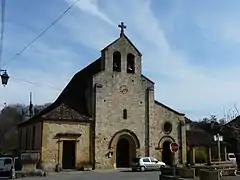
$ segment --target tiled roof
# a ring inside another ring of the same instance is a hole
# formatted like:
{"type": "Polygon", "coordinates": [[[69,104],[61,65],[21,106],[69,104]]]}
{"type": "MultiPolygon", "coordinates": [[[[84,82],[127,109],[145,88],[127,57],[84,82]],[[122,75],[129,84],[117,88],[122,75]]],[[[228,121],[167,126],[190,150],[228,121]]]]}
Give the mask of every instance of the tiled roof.
{"type": "MultiPolygon", "coordinates": [[[[92,79],[92,76],[96,74],[101,71],[101,58],[100,58],[95,61],[74,75],[74,76],[56,100],[50,105],[39,113],[34,116],[30,119],[21,123],[20,126],[29,123],[49,118],[52,119],[64,119],[67,117],[58,117],[60,116],[59,111],[64,109],[66,110],[63,111],[68,112],[69,117],[72,116],[76,119],[76,118],[80,120],[90,120],[92,115],[90,113],[87,107],[87,100],[85,94],[86,91],[88,86],[92,79]]],[[[66,114],[62,114],[63,116],[67,116],[66,114]]]]}
{"type": "Polygon", "coordinates": [[[213,142],[213,138],[210,134],[203,130],[187,130],[186,133],[187,138],[187,142],[188,146],[192,147],[203,146],[207,147],[211,147],[213,142]]]}

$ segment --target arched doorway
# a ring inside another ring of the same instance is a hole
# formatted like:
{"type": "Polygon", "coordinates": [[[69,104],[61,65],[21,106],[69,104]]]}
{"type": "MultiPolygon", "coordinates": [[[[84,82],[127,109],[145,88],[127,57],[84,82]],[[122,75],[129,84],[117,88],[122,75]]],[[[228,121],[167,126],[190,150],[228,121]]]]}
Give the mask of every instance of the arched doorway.
{"type": "Polygon", "coordinates": [[[127,135],[122,135],[121,137],[120,135],[118,142],[117,141],[116,152],[116,167],[119,168],[123,168],[130,167],[130,165],[134,158],[136,158],[136,146],[134,142],[134,141],[131,136],[127,135]]]}
{"type": "Polygon", "coordinates": [[[140,143],[138,139],[138,138],[133,131],[127,129],[123,129],[115,133],[111,139],[109,143],[109,150],[113,152],[113,156],[111,162],[113,166],[114,167],[118,168],[129,167],[130,165],[136,157],[137,156],[137,152],[139,152],[140,147],[140,143]]]}
{"type": "Polygon", "coordinates": [[[172,166],[173,164],[173,154],[170,149],[170,146],[171,142],[169,141],[165,141],[163,144],[162,157],[162,161],[168,165],[172,166]]]}
{"type": "Polygon", "coordinates": [[[117,145],[116,154],[116,163],[117,167],[129,167],[129,163],[131,162],[129,162],[130,152],[130,145],[127,139],[123,138],[122,138],[118,141],[117,145]]]}

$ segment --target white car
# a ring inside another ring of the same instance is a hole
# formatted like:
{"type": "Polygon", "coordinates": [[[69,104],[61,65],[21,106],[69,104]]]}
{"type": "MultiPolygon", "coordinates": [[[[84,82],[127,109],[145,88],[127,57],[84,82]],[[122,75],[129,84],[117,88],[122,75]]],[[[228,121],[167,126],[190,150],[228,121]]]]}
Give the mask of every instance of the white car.
{"type": "Polygon", "coordinates": [[[236,163],[236,157],[234,153],[228,153],[228,160],[232,162],[236,163]]]}
{"type": "Polygon", "coordinates": [[[152,157],[138,157],[140,158],[135,158],[133,164],[132,162],[132,167],[131,167],[133,171],[137,171],[141,170],[139,171],[152,170],[158,170],[166,166],[166,164],[165,163],[158,160],[152,157]]]}
{"type": "Polygon", "coordinates": [[[12,170],[13,166],[13,159],[10,157],[0,157],[0,176],[2,177],[6,176],[10,177],[11,175],[12,170]]]}
{"type": "Polygon", "coordinates": [[[20,170],[22,169],[22,165],[20,161],[20,158],[16,157],[5,156],[1,157],[0,158],[0,177],[5,177],[14,178],[15,176],[15,170],[21,171],[20,170]]]}

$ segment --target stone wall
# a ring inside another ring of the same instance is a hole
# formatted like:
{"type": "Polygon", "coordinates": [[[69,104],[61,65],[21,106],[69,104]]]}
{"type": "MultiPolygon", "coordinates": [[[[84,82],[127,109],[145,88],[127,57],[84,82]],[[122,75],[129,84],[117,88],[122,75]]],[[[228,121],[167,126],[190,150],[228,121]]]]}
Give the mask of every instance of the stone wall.
{"type": "MultiPolygon", "coordinates": [[[[56,134],[59,133],[79,133],[83,134],[77,139],[79,140],[76,145],[76,168],[81,167],[81,164],[90,161],[90,124],[88,123],[66,122],[61,122],[44,122],[43,125],[43,131],[42,152],[42,160],[44,164],[46,169],[50,171],[54,170],[57,164],[61,164],[62,156],[62,148],[58,143],[59,138],[56,138],[56,134]]],[[[64,140],[71,140],[69,139],[61,139],[64,140]]]]}
{"type": "MultiPolygon", "coordinates": [[[[96,88],[92,98],[95,99],[95,106],[93,107],[95,114],[95,152],[96,168],[114,168],[115,166],[116,144],[114,148],[109,150],[109,143],[116,132],[126,129],[130,130],[137,136],[140,143],[140,147],[137,151],[137,155],[146,156],[154,156],[162,160],[159,148],[159,142],[162,137],[167,136],[162,131],[163,122],[170,121],[173,125],[173,131],[168,135],[178,142],[178,134],[177,130],[179,121],[184,121],[184,115],[172,111],[156,104],[154,100],[154,83],[141,75],[141,55],[131,43],[123,36],[115,42],[102,51],[102,63],[103,71],[94,76],[93,81],[93,89],[96,88]],[[133,53],[135,57],[135,74],[130,74],[126,72],[127,66],[127,53],[133,53]],[[121,54],[121,72],[113,72],[113,53],[118,50],[121,54]],[[123,110],[127,109],[127,119],[123,119],[123,110]],[[113,157],[109,158],[106,156],[109,151],[113,151],[113,157]]],[[[185,158],[186,150],[185,130],[182,128],[184,158],[185,158]]]]}
{"type": "MultiPolygon", "coordinates": [[[[180,144],[179,139],[178,129],[179,123],[180,121],[185,122],[185,119],[183,113],[182,115],[171,110],[161,105],[162,104],[155,103],[155,109],[154,120],[152,123],[151,132],[152,130],[152,140],[151,149],[152,155],[156,157],[157,159],[162,160],[162,145],[165,140],[169,140],[173,139],[175,141],[179,144],[180,144]],[[169,133],[165,133],[163,129],[165,121],[166,122],[170,122],[172,125],[172,131],[169,133]]],[[[183,163],[187,162],[186,161],[186,133],[185,126],[182,126],[182,145],[183,143],[182,151],[182,155],[183,163]]],[[[175,153],[175,162],[177,162],[178,158],[178,153],[175,153]]]]}
{"type": "Polygon", "coordinates": [[[145,142],[146,134],[145,130],[146,116],[146,90],[145,83],[141,77],[135,74],[125,74],[109,72],[99,73],[95,79],[95,83],[99,83],[103,86],[100,88],[96,88],[96,116],[95,120],[96,124],[95,150],[96,168],[114,168],[115,160],[115,151],[113,154],[114,156],[111,158],[107,158],[106,155],[110,150],[108,147],[112,137],[116,133],[121,130],[126,129],[133,131],[138,138],[140,142],[140,149],[138,149],[139,155],[145,156],[145,142]],[[121,91],[121,86],[124,85],[128,88],[127,93],[123,94],[121,91]],[[127,111],[127,119],[123,119],[123,111],[125,108],[127,111]]]}
{"type": "Polygon", "coordinates": [[[102,51],[102,58],[103,56],[102,63],[103,69],[108,72],[112,72],[113,68],[113,64],[112,57],[113,59],[113,54],[115,51],[119,51],[121,54],[121,72],[126,73],[127,71],[127,55],[128,53],[132,53],[135,57],[135,74],[139,75],[140,76],[142,72],[142,68],[141,67],[142,65],[141,60],[141,56],[138,52],[135,47],[130,44],[128,39],[124,36],[121,37],[121,38],[116,41],[112,44],[102,51]]]}

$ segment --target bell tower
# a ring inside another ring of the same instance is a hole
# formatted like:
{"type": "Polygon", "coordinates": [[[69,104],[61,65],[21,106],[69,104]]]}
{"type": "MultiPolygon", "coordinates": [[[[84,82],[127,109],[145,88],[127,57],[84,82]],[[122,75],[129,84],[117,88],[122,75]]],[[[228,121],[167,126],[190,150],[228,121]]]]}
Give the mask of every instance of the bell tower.
{"type": "Polygon", "coordinates": [[[120,37],[106,47],[102,50],[102,66],[103,70],[110,72],[120,73],[124,73],[141,75],[141,58],[142,54],[140,52],[133,44],[125,34],[126,25],[122,22],[117,26],[120,28],[120,37]]]}

